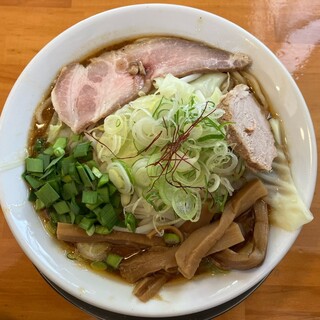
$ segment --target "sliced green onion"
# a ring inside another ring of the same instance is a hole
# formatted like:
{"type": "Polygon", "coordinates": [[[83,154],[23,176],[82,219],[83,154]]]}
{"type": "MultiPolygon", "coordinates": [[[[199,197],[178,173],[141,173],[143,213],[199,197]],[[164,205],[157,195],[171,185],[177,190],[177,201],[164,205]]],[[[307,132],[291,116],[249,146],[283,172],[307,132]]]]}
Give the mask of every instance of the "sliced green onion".
{"type": "Polygon", "coordinates": [[[43,173],[44,169],[44,164],[42,159],[38,158],[27,158],[26,161],[26,168],[27,172],[39,173],[43,173]]]}
{"type": "Polygon", "coordinates": [[[87,164],[83,164],[83,166],[86,171],[86,172],[89,177],[91,181],[95,180],[95,176],[90,168],[87,164]]]}
{"type": "Polygon", "coordinates": [[[74,252],[68,252],[66,255],[68,259],[73,260],[77,260],[78,256],[79,255],[74,252]]]}
{"type": "Polygon", "coordinates": [[[108,228],[109,230],[113,230],[112,229],[117,222],[118,220],[118,215],[111,204],[107,204],[101,209],[94,212],[97,214],[97,218],[101,225],[108,228]]]}
{"type": "Polygon", "coordinates": [[[37,211],[41,210],[45,208],[45,204],[39,199],[36,199],[35,202],[35,210],[37,211]]]}
{"type": "Polygon", "coordinates": [[[92,236],[95,232],[95,225],[91,225],[91,227],[90,228],[86,230],[86,233],[90,236],[92,236]]]}
{"type": "Polygon", "coordinates": [[[114,269],[118,269],[119,266],[123,258],[124,257],[122,257],[118,255],[113,253],[109,253],[107,256],[105,262],[106,260],[107,265],[108,265],[114,269]]]}
{"type": "Polygon", "coordinates": [[[69,213],[70,219],[71,224],[74,224],[76,216],[74,212],[70,211],[69,213]]]}
{"type": "Polygon", "coordinates": [[[104,188],[99,188],[97,191],[99,196],[103,202],[108,203],[110,201],[109,194],[109,188],[107,187],[102,187],[104,188]]]}
{"type": "Polygon", "coordinates": [[[108,187],[109,191],[109,195],[111,196],[114,195],[117,190],[117,189],[113,184],[109,184],[108,187]]]}
{"type": "Polygon", "coordinates": [[[79,228],[80,227],[83,229],[87,231],[88,230],[92,227],[96,220],[97,219],[91,218],[83,217],[80,222],[79,224],[79,228]]]}
{"type": "Polygon", "coordinates": [[[57,148],[55,148],[54,151],[54,155],[57,157],[63,156],[65,154],[65,150],[63,148],[59,147],[57,148]]]}
{"type": "Polygon", "coordinates": [[[76,145],[76,146],[73,151],[73,156],[76,158],[86,157],[88,154],[90,146],[90,142],[83,142],[81,143],[76,145]]]}
{"type": "Polygon", "coordinates": [[[125,224],[126,226],[129,231],[134,232],[136,231],[137,223],[136,217],[131,213],[126,213],[125,216],[125,224]]]}
{"type": "Polygon", "coordinates": [[[70,166],[75,166],[75,158],[72,156],[68,156],[63,158],[60,163],[61,165],[61,174],[64,176],[70,174],[70,166]]]}
{"type": "Polygon", "coordinates": [[[36,178],[31,175],[25,175],[24,177],[25,179],[33,189],[37,189],[43,185],[44,183],[44,182],[36,178]]]}
{"type": "Polygon", "coordinates": [[[53,145],[53,147],[54,151],[59,148],[64,149],[66,148],[67,144],[67,138],[65,137],[58,137],[53,145]]]}
{"type": "Polygon", "coordinates": [[[197,221],[199,218],[201,211],[201,200],[199,192],[193,192],[185,188],[179,188],[174,192],[172,200],[172,206],[175,212],[178,216],[184,220],[197,221]]]}
{"type": "Polygon", "coordinates": [[[87,173],[87,172],[84,167],[80,164],[79,163],[76,167],[78,173],[82,182],[85,187],[92,187],[92,184],[90,179],[87,173]]]}
{"type": "Polygon", "coordinates": [[[131,194],[133,191],[133,186],[130,178],[130,174],[128,169],[124,163],[119,161],[115,161],[108,165],[107,170],[111,181],[118,190],[122,193],[127,194],[131,194]]]}
{"type": "Polygon", "coordinates": [[[106,270],[108,266],[106,262],[100,261],[94,261],[90,263],[91,268],[94,270],[98,271],[102,271],[106,270]]]}
{"type": "MultiPolygon", "coordinates": [[[[98,189],[99,188],[103,186],[109,182],[109,178],[108,174],[104,173],[103,173],[99,179],[98,183],[97,187],[98,185],[98,189]]],[[[113,191],[116,191],[116,187],[115,190],[113,191]]]]}
{"type": "Polygon", "coordinates": [[[166,244],[171,245],[176,245],[180,243],[181,241],[180,237],[177,234],[173,233],[164,233],[163,238],[166,244]]]}
{"type": "Polygon", "coordinates": [[[97,203],[98,197],[98,192],[96,191],[88,190],[84,190],[82,193],[82,203],[89,204],[93,204],[97,203]]]}
{"type": "Polygon", "coordinates": [[[49,164],[45,169],[47,170],[52,167],[54,166],[62,159],[63,155],[60,156],[52,160],[49,164]]]}
{"type": "Polygon", "coordinates": [[[60,201],[55,203],[54,202],[53,206],[58,214],[64,214],[69,212],[70,210],[69,206],[66,201],[60,201]]]}
{"type": "Polygon", "coordinates": [[[96,178],[100,179],[102,176],[102,174],[98,168],[94,167],[91,168],[92,172],[96,178]]]}
{"type": "Polygon", "coordinates": [[[69,214],[63,214],[59,215],[58,213],[58,220],[59,222],[71,224],[71,219],[69,214]]]}
{"type": "Polygon", "coordinates": [[[111,231],[106,227],[102,227],[104,226],[97,225],[95,229],[95,233],[100,234],[109,234],[111,231]]]}
{"type": "Polygon", "coordinates": [[[118,193],[115,194],[111,197],[110,202],[114,208],[119,208],[121,204],[121,195],[118,193]]]}
{"type": "Polygon", "coordinates": [[[76,203],[75,198],[72,198],[70,202],[69,201],[70,210],[76,215],[80,214],[81,209],[80,208],[78,204],[76,203]]]}
{"type": "Polygon", "coordinates": [[[45,154],[43,153],[44,154],[40,154],[36,157],[39,159],[42,159],[43,161],[43,165],[44,169],[46,169],[50,162],[50,155],[45,154]]]}
{"type": "Polygon", "coordinates": [[[60,198],[59,194],[56,191],[51,185],[51,184],[47,182],[37,191],[35,193],[38,199],[39,199],[43,202],[46,207],[48,207],[51,205],[60,198]]]}
{"type": "Polygon", "coordinates": [[[51,156],[52,154],[53,156],[54,150],[52,146],[51,146],[49,147],[46,149],[45,149],[43,153],[51,156]]]}
{"type": "Polygon", "coordinates": [[[104,202],[99,196],[98,194],[97,201],[93,204],[88,204],[88,203],[84,205],[91,211],[95,211],[93,210],[97,209],[101,204],[105,203],[104,202]]]}

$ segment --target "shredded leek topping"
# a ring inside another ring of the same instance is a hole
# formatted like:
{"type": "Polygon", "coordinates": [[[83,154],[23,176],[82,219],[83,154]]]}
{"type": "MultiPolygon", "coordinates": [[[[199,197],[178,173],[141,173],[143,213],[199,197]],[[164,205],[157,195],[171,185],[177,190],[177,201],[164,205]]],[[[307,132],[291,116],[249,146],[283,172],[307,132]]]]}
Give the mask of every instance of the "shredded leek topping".
{"type": "Polygon", "coordinates": [[[91,140],[99,162],[109,176],[110,180],[119,191],[123,200],[124,214],[131,213],[139,222],[134,230],[145,233],[162,225],[178,225],[186,221],[197,221],[200,217],[203,201],[211,201],[213,208],[217,212],[222,211],[228,196],[232,195],[234,182],[240,178],[244,171],[243,162],[233,153],[232,148],[226,141],[226,124],[221,119],[224,111],[216,107],[222,95],[219,87],[226,78],[226,74],[215,73],[204,75],[189,83],[181,79],[176,78],[169,74],[164,78],[157,78],[154,83],[156,91],[152,94],[139,97],[105,119],[103,124],[86,133],[91,140]]]}

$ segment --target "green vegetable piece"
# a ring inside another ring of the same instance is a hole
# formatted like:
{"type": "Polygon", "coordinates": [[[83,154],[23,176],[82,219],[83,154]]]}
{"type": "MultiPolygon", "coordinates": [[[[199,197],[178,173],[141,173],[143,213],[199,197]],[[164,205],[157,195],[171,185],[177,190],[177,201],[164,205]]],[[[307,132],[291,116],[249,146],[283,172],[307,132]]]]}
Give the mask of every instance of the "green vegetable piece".
{"type": "Polygon", "coordinates": [[[86,233],[90,236],[92,236],[95,232],[95,225],[93,225],[88,229],[87,228],[86,233]]]}
{"type": "Polygon", "coordinates": [[[79,224],[77,225],[83,229],[87,231],[88,230],[92,227],[96,220],[95,218],[89,218],[85,216],[81,219],[81,220],[79,224]]]}
{"type": "Polygon", "coordinates": [[[88,155],[88,153],[90,146],[90,142],[83,142],[78,144],[77,144],[73,151],[73,155],[75,158],[79,158],[84,157],[88,155]]]}
{"type": "Polygon", "coordinates": [[[91,181],[95,180],[95,176],[92,172],[90,168],[87,164],[83,164],[83,166],[86,171],[86,172],[89,177],[91,181]]]}
{"type": "Polygon", "coordinates": [[[59,215],[55,212],[51,211],[50,214],[50,222],[55,225],[60,221],[59,219],[59,215]]]}
{"type": "Polygon", "coordinates": [[[56,165],[63,157],[63,155],[60,156],[52,160],[49,164],[45,169],[46,170],[47,170],[52,167],[56,165]]]}
{"type": "Polygon", "coordinates": [[[32,190],[29,194],[28,199],[30,202],[35,202],[37,199],[37,197],[33,191],[32,190]]]}
{"type": "Polygon", "coordinates": [[[72,177],[70,175],[66,175],[62,177],[61,180],[66,183],[69,183],[73,181],[72,177]]]}
{"type": "Polygon", "coordinates": [[[104,203],[100,197],[98,196],[97,202],[93,204],[85,204],[86,208],[87,208],[91,211],[93,211],[99,207],[100,205],[104,203]]]}
{"type": "Polygon", "coordinates": [[[43,180],[50,179],[51,175],[54,174],[54,169],[56,168],[52,167],[50,169],[46,170],[44,174],[42,176],[41,174],[40,180],[43,180]]]}
{"type": "Polygon", "coordinates": [[[40,154],[36,157],[43,160],[43,165],[45,170],[46,169],[50,162],[50,155],[42,153],[43,154],[40,154]]]}
{"type": "Polygon", "coordinates": [[[97,184],[98,188],[99,188],[103,186],[109,182],[109,178],[108,174],[104,173],[100,178],[98,182],[98,186],[97,184]]]}
{"type": "Polygon", "coordinates": [[[54,179],[48,180],[47,181],[55,190],[58,193],[60,193],[60,184],[61,182],[58,176],[57,175],[54,179]]]}
{"type": "Polygon", "coordinates": [[[96,178],[100,179],[102,176],[102,174],[99,169],[94,166],[93,166],[91,170],[92,170],[92,172],[95,176],[96,178]]]}
{"type": "Polygon", "coordinates": [[[61,175],[64,176],[70,174],[70,166],[75,166],[75,160],[73,156],[68,156],[63,158],[60,163],[61,165],[61,175]]]}
{"type": "Polygon", "coordinates": [[[88,190],[84,190],[82,193],[82,203],[89,204],[96,204],[98,200],[98,192],[96,191],[88,190]]]}
{"type": "Polygon", "coordinates": [[[135,216],[131,213],[126,213],[125,216],[125,224],[128,230],[132,231],[130,232],[135,232],[137,225],[137,221],[135,216]]]}
{"type": "Polygon", "coordinates": [[[66,255],[68,259],[73,260],[77,260],[78,257],[78,253],[72,252],[68,252],[66,255]]]}
{"type": "Polygon", "coordinates": [[[54,150],[54,154],[57,158],[58,157],[65,155],[65,150],[63,148],[59,147],[55,149],[54,150]]]}
{"type": "Polygon", "coordinates": [[[68,173],[74,181],[80,184],[81,182],[80,177],[76,168],[76,164],[74,163],[70,163],[68,166],[68,173]]]}
{"type": "Polygon", "coordinates": [[[45,149],[43,153],[47,155],[53,156],[52,155],[54,154],[54,150],[52,146],[48,147],[47,149],[45,149]]]}
{"type": "Polygon", "coordinates": [[[35,202],[35,210],[37,211],[41,210],[45,208],[45,204],[39,199],[36,199],[35,202]]]}
{"type": "Polygon", "coordinates": [[[120,256],[114,253],[109,253],[107,256],[105,262],[106,260],[107,265],[108,265],[114,269],[118,269],[119,266],[123,258],[123,257],[120,256]]]}
{"type": "Polygon", "coordinates": [[[59,222],[67,223],[71,224],[71,220],[70,215],[66,214],[60,214],[62,215],[58,215],[59,222]]]}
{"type": "Polygon", "coordinates": [[[78,134],[73,134],[71,137],[71,141],[74,142],[76,142],[80,140],[81,136],[78,134]]]}
{"type": "Polygon", "coordinates": [[[27,172],[32,173],[43,173],[44,169],[44,164],[42,159],[36,158],[27,158],[26,161],[26,168],[27,172]]]}
{"type": "Polygon", "coordinates": [[[99,196],[104,203],[108,203],[110,201],[109,196],[109,188],[107,187],[103,187],[105,188],[99,188],[97,191],[99,196]]]}
{"type": "Polygon", "coordinates": [[[201,142],[209,140],[220,140],[224,139],[224,135],[220,134],[211,134],[204,136],[201,137],[196,141],[201,142]]]}
{"type": "Polygon", "coordinates": [[[53,146],[53,154],[57,157],[63,156],[65,153],[65,149],[67,145],[67,138],[65,137],[59,137],[55,142],[53,146]]]}
{"type": "Polygon", "coordinates": [[[67,145],[67,138],[65,137],[60,137],[58,138],[57,138],[53,146],[53,148],[54,150],[58,148],[60,148],[65,149],[67,145]]]}
{"type": "Polygon", "coordinates": [[[60,198],[59,194],[56,191],[51,185],[51,184],[47,182],[37,191],[36,190],[35,194],[39,200],[40,199],[43,202],[46,207],[48,207],[51,205],[60,198]]]}
{"type": "Polygon", "coordinates": [[[97,225],[95,229],[95,233],[100,234],[109,234],[111,231],[106,227],[100,226],[102,225],[97,225]]]}
{"type": "Polygon", "coordinates": [[[41,181],[38,179],[30,175],[25,175],[24,177],[27,182],[33,189],[37,189],[43,185],[44,183],[45,182],[41,181]]]}
{"type": "Polygon", "coordinates": [[[69,200],[73,197],[77,195],[78,195],[79,192],[78,191],[76,185],[74,181],[73,181],[63,184],[62,189],[62,198],[65,200],[69,200]]]}
{"type": "Polygon", "coordinates": [[[90,265],[93,270],[98,271],[103,271],[107,269],[108,265],[107,266],[106,262],[100,261],[92,261],[90,265]]]}
{"type": "Polygon", "coordinates": [[[53,206],[57,213],[60,214],[64,214],[69,212],[70,210],[69,206],[66,201],[61,201],[54,203],[53,206]]]}
{"type": "Polygon", "coordinates": [[[92,160],[86,161],[86,163],[89,167],[91,170],[95,167],[97,168],[98,166],[97,162],[95,160],[91,159],[92,160]]]}
{"type": "Polygon", "coordinates": [[[69,213],[71,224],[74,224],[76,216],[74,212],[70,211],[69,213]]]}
{"type": "Polygon", "coordinates": [[[85,187],[92,187],[92,184],[90,179],[84,167],[80,164],[79,163],[76,167],[78,173],[82,182],[85,187]]]}
{"type": "Polygon", "coordinates": [[[102,209],[95,211],[98,220],[101,225],[108,228],[109,230],[113,230],[112,229],[117,222],[118,220],[118,215],[111,204],[106,204],[102,209]]]}
{"type": "Polygon", "coordinates": [[[110,199],[110,203],[112,204],[114,208],[119,208],[121,203],[121,197],[119,193],[115,193],[117,194],[113,194],[113,195],[110,199]]]}
{"type": "Polygon", "coordinates": [[[75,199],[76,198],[72,198],[70,202],[69,201],[70,210],[75,213],[75,215],[81,214],[80,213],[81,210],[80,207],[77,203],[75,199]]]}
{"type": "Polygon", "coordinates": [[[180,243],[181,241],[180,237],[177,234],[173,233],[164,233],[163,238],[166,244],[171,245],[176,245],[180,243]]]}

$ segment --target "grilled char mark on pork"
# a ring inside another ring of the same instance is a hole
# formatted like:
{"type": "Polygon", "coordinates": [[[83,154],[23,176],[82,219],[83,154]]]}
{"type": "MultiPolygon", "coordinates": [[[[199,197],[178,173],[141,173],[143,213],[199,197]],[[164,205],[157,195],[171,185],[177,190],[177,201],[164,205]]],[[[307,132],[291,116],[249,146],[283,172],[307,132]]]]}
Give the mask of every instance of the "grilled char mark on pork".
{"type": "Polygon", "coordinates": [[[67,124],[75,133],[83,132],[88,126],[97,122],[139,95],[139,91],[149,92],[152,86],[152,81],[157,77],[170,73],[177,77],[181,77],[195,72],[226,71],[240,70],[246,68],[251,62],[250,58],[246,55],[239,53],[234,54],[217,48],[212,48],[200,43],[172,37],[158,37],[141,39],[116,50],[109,51],[93,59],[86,67],[78,63],[72,63],[62,69],[51,94],[53,105],[61,120],[67,124]]]}
{"type": "Polygon", "coordinates": [[[218,107],[226,111],[222,119],[227,122],[231,123],[227,128],[227,141],[233,146],[236,153],[244,159],[249,167],[255,170],[263,170],[270,171],[272,168],[272,164],[273,160],[276,156],[276,150],[274,138],[268,121],[264,112],[247,85],[239,84],[225,95],[218,107]]]}

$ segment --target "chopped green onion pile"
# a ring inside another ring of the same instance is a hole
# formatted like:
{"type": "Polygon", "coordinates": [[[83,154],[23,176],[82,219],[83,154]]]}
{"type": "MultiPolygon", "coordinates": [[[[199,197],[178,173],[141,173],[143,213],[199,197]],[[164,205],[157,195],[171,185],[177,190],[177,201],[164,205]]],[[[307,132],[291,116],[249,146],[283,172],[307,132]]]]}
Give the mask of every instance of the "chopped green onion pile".
{"type": "MultiPolygon", "coordinates": [[[[34,202],[36,210],[46,209],[52,224],[55,225],[59,222],[75,224],[82,228],[90,235],[94,233],[105,234],[110,232],[116,224],[124,225],[119,216],[122,211],[120,198],[120,194],[112,183],[106,173],[101,172],[98,168],[98,164],[94,161],[93,156],[91,142],[84,140],[79,140],[77,144],[71,148],[68,144],[68,139],[64,137],[59,137],[53,144],[44,149],[42,140],[37,139],[34,146],[35,156],[26,158],[26,169],[23,176],[30,187],[30,200],[34,202]]],[[[133,222],[129,222],[130,227],[133,222]]]]}

